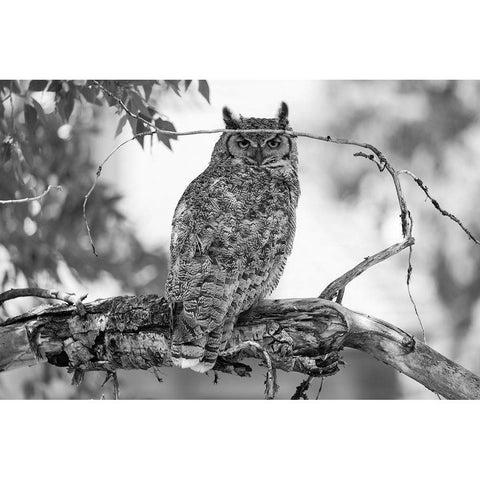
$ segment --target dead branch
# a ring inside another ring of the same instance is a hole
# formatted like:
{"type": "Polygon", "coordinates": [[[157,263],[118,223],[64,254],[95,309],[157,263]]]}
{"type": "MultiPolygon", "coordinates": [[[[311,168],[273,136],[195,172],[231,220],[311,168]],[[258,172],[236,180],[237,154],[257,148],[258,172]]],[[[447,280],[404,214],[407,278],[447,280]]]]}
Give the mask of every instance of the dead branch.
{"type": "MultiPolygon", "coordinates": [[[[448,399],[480,399],[480,378],[396,327],[378,319],[352,311],[339,304],[327,300],[313,299],[266,300],[241,316],[234,330],[229,349],[247,341],[258,343],[269,355],[273,368],[304,373],[308,375],[323,376],[335,373],[339,367],[328,369],[321,359],[337,357],[344,347],[356,348],[389,365],[448,399]]],[[[43,306],[12,319],[9,325],[0,327],[0,371],[35,364],[41,360],[72,370],[113,372],[120,369],[145,369],[171,366],[170,349],[170,310],[166,301],[155,295],[137,297],[115,297],[86,304],[87,318],[81,318],[72,306],[43,306]]],[[[244,348],[228,359],[218,359],[215,370],[242,375],[249,375],[249,367],[239,362],[245,357],[265,358],[261,350],[244,348]]]]}
{"type": "Polygon", "coordinates": [[[409,237],[403,242],[395,244],[375,254],[365,258],[363,261],[329,284],[322,292],[319,297],[325,299],[332,300],[337,293],[341,290],[349,283],[369,268],[397,254],[406,248],[414,244],[415,241],[413,237],[409,237]]]}
{"type": "MultiPolygon", "coordinates": [[[[76,294],[72,293],[61,292],[57,290],[52,290],[32,287],[30,288],[23,288],[13,289],[0,293],[0,306],[7,301],[17,298],[28,297],[34,297],[50,299],[56,299],[67,303],[76,307],[79,314],[83,316],[86,315],[86,311],[82,301],[87,297],[87,293],[81,296],[77,296],[76,294]]],[[[8,325],[11,319],[6,319],[4,320],[0,319],[0,326],[8,325]]]]}
{"type": "Polygon", "coordinates": [[[431,196],[428,188],[423,181],[410,171],[406,170],[400,170],[397,174],[405,174],[411,177],[415,182],[422,190],[435,208],[443,215],[446,216],[459,225],[460,227],[473,242],[480,245],[480,241],[475,238],[469,230],[463,224],[457,217],[444,209],[439,205],[438,201],[431,196]]]}

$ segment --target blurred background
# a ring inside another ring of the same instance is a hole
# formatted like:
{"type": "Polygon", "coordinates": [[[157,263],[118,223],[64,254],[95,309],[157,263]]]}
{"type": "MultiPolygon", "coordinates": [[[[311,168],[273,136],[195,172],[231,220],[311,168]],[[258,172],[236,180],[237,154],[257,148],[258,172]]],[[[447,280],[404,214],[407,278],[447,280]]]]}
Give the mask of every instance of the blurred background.
{"type": "MultiPolygon", "coordinates": [[[[161,136],[127,143],[108,160],[86,210],[99,257],[93,255],[82,218],[82,200],[92,184],[98,166],[117,145],[143,130],[141,125],[124,116],[123,112],[90,81],[21,81],[1,80],[0,85],[0,200],[38,195],[50,184],[63,186],[62,192],[53,191],[40,201],[15,205],[0,205],[0,290],[31,285],[88,294],[88,300],[116,295],[154,293],[162,294],[166,277],[171,219],[177,202],[189,182],[205,169],[218,135],[194,135],[171,140],[161,136]]],[[[480,81],[195,81],[112,81],[104,83],[138,113],[166,129],[186,130],[223,128],[221,109],[225,105],[245,116],[274,117],[282,99],[289,104],[291,125],[295,130],[370,143],[379,148],[397,169],[410,169],[423,180],[442,207],[458,216],[474,235],[480,236],[480,218],[475,209],[480,197],[480,81]]],[[[297,232],[293,252],[273,298],[318,296],[325,286],[365,257],[401,240],[398,205],[390,177],[365,159],[352,156],[359,148],[298,138],[302,196],[297,211],[297,232]]],[[[402,184],[414,221],[415,242],[411,289],[424,325],[429,345],[474,372],[480,373],[480,248],[470,241],[457,225],[439,214],[425,198],[424,193],[406,176],[402,184]]],[[[161,384],[151,371],[119,371],[121,398],[188,398],[263,399],[265,370],[252,361],[253,373],[249,379],[223,374],[215,385],[212,376],[176,369],[161,369],[161,384]]],[[[346,307],[377,316],[421,338],[421,330],[406,289],[407,251],[370,269],[347,287],[343,303],[346,307]]],[[[437,397],[420,385],[361,352],[344,350],[345,366],[334,376],[325,379],[320,399],[432,399],[437,397]]],[[[112,398],[111,384],[102,385],[105,376],[89,373],[81,387],[70,386],[71,376],[64,369],[42,364],[0,374],[0,398],[112,398]]],[[[289,399],[303,378],[300,374],[279,372],[279,398],[289,399]]],[[[1,306],[0,317],[17,315],[40,303],[39,299],[18,299],[1,306]]],[[[315,398],[318,380],[312,386],[309,396],[315,398]]]]}

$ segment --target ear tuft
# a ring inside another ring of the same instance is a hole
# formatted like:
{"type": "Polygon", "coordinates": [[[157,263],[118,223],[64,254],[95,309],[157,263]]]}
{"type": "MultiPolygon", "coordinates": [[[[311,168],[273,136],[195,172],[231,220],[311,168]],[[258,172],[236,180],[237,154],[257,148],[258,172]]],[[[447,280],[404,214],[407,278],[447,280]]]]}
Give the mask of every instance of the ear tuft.
{"type": "Polygon", "coordinates": [[[239,129],[240,127],[238,120],[234,118],[232,112],[229,108],[225,106],[223,109],[223,118],[227,129],[239,129]]]}
{"type": "Polygon", "coordinates": [[[282,129],[286,129],[286,126],[287,128],[289,122],[288,117],[288,113],[289,113],[287,104],[285,102],[281,102],[281,104],[280,108],[278,112],[278,119],[279,127],[282,129]]]}

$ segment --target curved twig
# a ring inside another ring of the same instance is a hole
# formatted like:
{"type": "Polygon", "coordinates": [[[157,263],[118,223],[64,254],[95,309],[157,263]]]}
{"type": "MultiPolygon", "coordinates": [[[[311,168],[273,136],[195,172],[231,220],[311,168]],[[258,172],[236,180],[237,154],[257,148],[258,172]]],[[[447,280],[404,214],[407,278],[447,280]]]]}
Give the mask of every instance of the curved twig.
{"type": "Polygon", "coordinates": [[[142,132],[123,142],[116,147],[105,159],[97,168],[96,175],[93,183],[91,187],[85,196],[82,207],[82,211],[84,222],[86,226],[88,236],[92,249],[94,255],[98,256],[96,251],[86,213],[86,206],[89,198],[95,188],[97,184],[104,165],[105,165],[110,158],[123,146],[139,137],[144,136],[150,134],[150,132],[142,132]]]}
{"type": "Polygon", "coordinates": [[[11,204],[18,204],[30,202],[37,200],[40,200],[48,194],[51,190],[53,188],[61,191],[63,187],[59,186],[56,186],[48,185],[47,189],[41,194],[37,196],[33,197],[29,197],[20,199],[8,200],[0,200],[0,204],[4,205],[11,204]]]}

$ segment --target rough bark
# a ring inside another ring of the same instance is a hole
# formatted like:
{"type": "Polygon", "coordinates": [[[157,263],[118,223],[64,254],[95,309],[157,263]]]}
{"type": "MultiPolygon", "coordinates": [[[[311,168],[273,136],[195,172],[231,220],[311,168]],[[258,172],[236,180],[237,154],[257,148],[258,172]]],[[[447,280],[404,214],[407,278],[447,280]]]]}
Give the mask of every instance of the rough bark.
{"type": "MultiPolygon", "coordinates": [[[[340,351],[346,346],[362,350],[414,379],[430,389],[449,399],[480,399],[480,378],[401,330],[379,319],[355,312],[328,300],[313,298],[306,299],[266,300],[241,316],[236,326],[230,347],[249,340],[260,344],[268,353],[274,367],[287,371],[295,371],[317,376],[337,373],[340,351]]],[[[171,365],[169,346],[171,320],[169,307],[163,298],[153,295],[135,297],[115,297],[86,304],[87,316],[80,316],[75,308],[70,306],[43,306],[23,315],[0,322],[0,371],[31,365],[43,361],[75,371],[80,378],[83,371],[100,370],[112,372],[118,369],[146,369],[171,365]]],[[[251,368],[239,362],[246,357],[264,358],[261,351],[247,348],[230,357],[219,360],[214,369],[246,376],[251,368]]]]}

